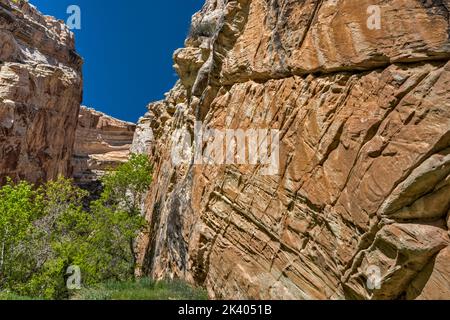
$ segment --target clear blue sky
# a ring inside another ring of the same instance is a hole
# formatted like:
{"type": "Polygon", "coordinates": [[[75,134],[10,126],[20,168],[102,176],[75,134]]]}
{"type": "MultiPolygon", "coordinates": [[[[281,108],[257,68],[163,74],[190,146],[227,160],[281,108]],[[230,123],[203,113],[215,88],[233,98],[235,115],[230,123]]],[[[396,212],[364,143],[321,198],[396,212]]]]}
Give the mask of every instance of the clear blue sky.
{"type": "Polygon", "coordinates": [[[69,5],[78,5],[81,9],[81,30],[75,30],[77,50],[84,59],[84,104],[123,120],[135,122],[144,114],[148,103],[163,98],[163,94],[171,88],[177,79],[173,66],[172,55],[175,49],[182,47],[190,26],[191,16],[202,7],[204,0],[178,0],[172,1],[132,0],[30,0],[40,11],[66,21],[68,16],[66,12],[69,5]]]}

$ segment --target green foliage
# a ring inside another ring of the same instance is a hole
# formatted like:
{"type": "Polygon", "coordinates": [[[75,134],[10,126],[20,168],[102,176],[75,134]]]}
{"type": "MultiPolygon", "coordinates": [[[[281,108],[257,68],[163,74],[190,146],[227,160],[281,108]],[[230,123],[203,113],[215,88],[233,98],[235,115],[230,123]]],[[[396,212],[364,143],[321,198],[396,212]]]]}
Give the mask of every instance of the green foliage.
{"type": "Polygon", "coordinates": [[[30,297],[22,296],[13,293],[5,292],[0,292],[0,301],[25,301],[38,300],[40,299],[35,299],[30,297]]]}
{"type": "Polygon", "coordinates": [[[97,256],[96,280],[105,279],[127,280],[133,276],[136,262],[134,250],[134,240],[145,225],[145,220],[140,213],[140,208],[144,196],[152,181],[152,168],[147,156],[132,154],[129,161],[106,174],[102,180],[104,190],[99,200],[95,201],[91,204],[91,210],[94,217],[94,223],[98,232],[93,236],[92,241],[95,245],[104,247],[102,254],[97,256]]]}
{"type": "Polygon", "coordinates": [[[17,279],[30,277],[32,271],[33,259],[26,247],[26,241],[28,237],[34,238],[35,233],[33,223],[41,215],[41,201],[39,193],[35,191],[31,185],[25,182],[14,184],[9,179],[7,183],[0,191],[0,288],[5,287],[14,287],[17,279]]]}
{"type": "Polygon", "coordinates": [[[135,281],[130,281],[120,282],[110,281],[96,286],[92,288],[82,290],[75,295],[74,299],[81,300],[207,300],[207,293],[202,289],[198,288],[194,288],[179,280],[171,281],[163,281],[157,282],[147,278],[146,278],[135,281]]]}
{"type": "Polygon", "coordinates": [[[89,210],[84,209],[83,203],[88,193],[75,186],[71,180],[60,178],[37,188],[25,182],[15,184],[10,181],[0,190],[0,291],[26,296],[54,299],[68,298],[70,294],[66,285],[66,271],[69,266],[77,266],[81,269],[83,286],[91,286],[109,280],[122,281],[132,279],[134,274],[135,260],[133,241],[145,225],[145,220],[140,214],[139,208],[144,195],[151,182],[151,167],[147,157],[132,155],[129,162],[110,172],[103,178],[104,190],[100,199],[91,203],[89,210]]]}
{"type": "Polygon", "coordinates": [[[105,175],[102,180],[104,186],[104,190],[101,201],[111,203],[114,205],[120,205],[125,210],[131,214],[135,214],[139,211],[143,198],[151,183],[152,179],[152,167],[146,155],[142,155],[132,154],[129,161],[119,166],[119,167],[105,175]]]}

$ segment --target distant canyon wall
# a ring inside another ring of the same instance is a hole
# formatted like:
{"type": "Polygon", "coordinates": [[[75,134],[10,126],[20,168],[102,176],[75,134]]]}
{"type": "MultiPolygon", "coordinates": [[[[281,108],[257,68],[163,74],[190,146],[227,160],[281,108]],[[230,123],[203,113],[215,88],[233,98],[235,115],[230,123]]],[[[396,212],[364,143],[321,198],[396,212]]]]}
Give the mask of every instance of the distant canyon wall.
{"type": "Polygon", "coordinates": [[[186,41],[186,47],[175,52],[174,61],[180,79],[163,101],[152,103],[137,127],[133,149],[150,155],[155,165],[154,178],[144,209],[150,227],[140,240],[140,273],[157,277],[178,277],[206,287],[212,298],[257,299],[450,299],[450,217],[450,45],[449,0],[430,1],[412,0],[207,0],[202,10],[193,16],[191,34],[186,41]],[[186,144],[192,155],[189,162],[173,164],[173,150],[180,146],[173,137],[177,129],[193,133],[195,121],[201,121],[206,128],[227,129],[276,129],[280,132],[279,171],[274,175],[262,175],[262,165],[194,165],[194,143],[186,144]]]}
{"type": "Polygon", "coordinates": [[[9,177],[16,179],[25,179],[32,182],[40,182],[55,178],[59,175],[71,176],[72,151],[80,104],[82,99],[82,60],[75,50],[74,37],[62,21],[43,15],[25,1],[0,0],[0,180],[9,177]]]}
{"type": "Polygon", "coordinates": [[[127,161],[128,159],[136,125],[113,118],[105,114],[86,107],[81,107],[76,133],[74,149],[73,163],[74,171],[73,175],[76,182],[82,184],[97,181],[108,170],[114,168],[118,165],[127,161]]]}
{"type": "Polygon", "coordinates": [[[0,5],[0,180],[8,177],[18,180],[22,179],[32,182],[42,182],[53,179],[60,175],[74,178],[77,183],[87,183],[97,181],[108,168],[112,168],[127,160],[135,129],[134,124],[118,120],[89,108],[81,107],[83,86],[81,73],[82,59],[75,51],[74,35],[63,22],[42,14],[25,1],[11,1],[1,0],[0,5]]]}

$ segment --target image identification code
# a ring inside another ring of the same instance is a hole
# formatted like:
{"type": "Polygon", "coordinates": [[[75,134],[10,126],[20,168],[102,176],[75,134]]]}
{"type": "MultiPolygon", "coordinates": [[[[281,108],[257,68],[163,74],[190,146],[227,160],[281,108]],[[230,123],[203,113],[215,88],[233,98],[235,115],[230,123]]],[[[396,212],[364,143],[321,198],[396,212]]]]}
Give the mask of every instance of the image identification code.
{"type": "Polygon", "coordinates": [[[192,315],[203,316],[207,318],[215,314],[228,315],[265,315],[267,316],[272,314],[272,305],[247,305],[235,304],[237,305],[230,304],[226,304],[221,306],[221,308],[208,307],[196,306],[189,306],[187,303],[185,306],[179,307],[178,314],[181,315],[192,315]]]}

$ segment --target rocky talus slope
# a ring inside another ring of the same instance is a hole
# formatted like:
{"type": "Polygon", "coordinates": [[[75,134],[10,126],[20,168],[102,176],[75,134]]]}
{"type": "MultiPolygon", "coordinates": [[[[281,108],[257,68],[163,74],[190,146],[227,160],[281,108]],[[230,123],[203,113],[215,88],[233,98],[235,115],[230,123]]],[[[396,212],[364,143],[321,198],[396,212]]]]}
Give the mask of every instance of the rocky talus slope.
{"type": "Polygon", "coordinates": [[[140,272],[158,277],[180,277],[207,288],[212,298],[335,299],[415,299],[450,298],[450,238],[450,85],[449,0],[207,0],[202,10],[193,17],[193,28],[185,47],[173,55],[180,80],[163,101],[152,103],[137,129],[134,150],[149,153],[155,164],[154,180],[145,205],[145,212],[151,226],[140,242],[140,272]],[[221,129],[249,129],[272,128],[280,131],[279,172],[271,175],[263,175],[263,166],[174,164],[171,153],[177,142],[171,138],[178,128],[193,132],[194,121],[202,121],[205,127],[221,129]],[[369,22],[379,7],[381,28],[374,28],[369,22]],[[378,276],[375,287],[368,284],[374,273],[378,276]]]}
{"type": "Polygon", "coordinates": [[[64,23],[53,18],[43,15],[25,1],[0,0],[0,179],[4,180],[7,176],[17,179],[26,179],[32,182],[37,182],[55,178],[59,175],[71,175],[72,148],[74,143],[78,114],[82,96],[82,79],[81,72],[82,60],[75,51],[73,34],[67,28],[64,23]]]}
{"type": "Polygon", "coordinates": [[[116,119],[90,108],[85,107],[81,107],[76,134],[73,159],[74,175],[75,182],[83,184],[96,181],[103,175],[106,170],[116,167],[119,164],[127,161],[128,159],[136,125],[116,119]]]}

